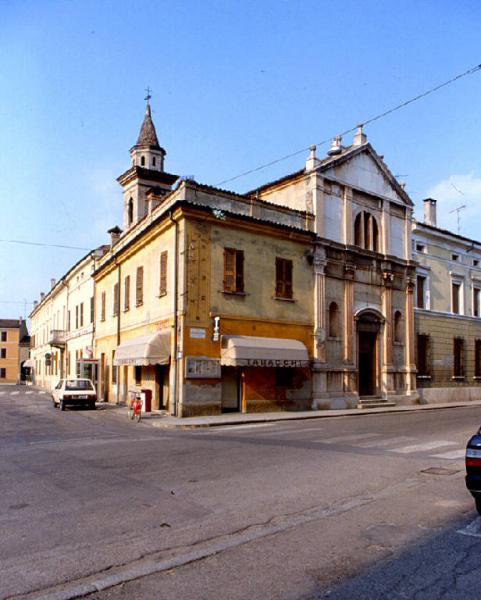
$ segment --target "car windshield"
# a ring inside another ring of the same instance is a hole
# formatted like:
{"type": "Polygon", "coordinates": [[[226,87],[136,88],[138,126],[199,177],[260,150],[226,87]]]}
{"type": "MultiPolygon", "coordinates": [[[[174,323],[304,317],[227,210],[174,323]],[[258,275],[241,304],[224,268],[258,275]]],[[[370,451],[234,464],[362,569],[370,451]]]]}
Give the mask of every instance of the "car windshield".
{"type": "Polygon", "coordinates": [[[91,391],[94,389],[92,383],[88,380],[67,380],[65,386],[65,391],[76,391],[80,390],[85,391],[91,391]]]}

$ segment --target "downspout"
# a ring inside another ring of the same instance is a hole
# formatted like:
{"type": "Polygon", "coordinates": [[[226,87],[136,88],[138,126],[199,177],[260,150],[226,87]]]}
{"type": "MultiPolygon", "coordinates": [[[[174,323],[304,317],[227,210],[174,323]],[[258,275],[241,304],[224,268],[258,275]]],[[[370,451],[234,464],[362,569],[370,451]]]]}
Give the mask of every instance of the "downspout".
{"type": "Polygon", "coordinates": [[[172,217],[172,210],[170,210],[169,215],[170,221],[175,225],[174,248],[174,323],[173,327],[174,331],[174,338],[172,362],[173,372],[172,382],[173,381],[171,397],[172,402],[171,411],[170,411],[173,416],[177,416],[177,384],[178,370],[177,355],[178,351],[177,334],[178,320],[177,316],[178,308],[178,230],[179,226],[177,221],[172,217]]]}
{"type": "MultiPolygon", "coordinates": [[[[95,358],[96,352],[96,327],[97,309],[96,282],[92,272],[93,288],[93,308],[92,337],[91,341],[92,347],[92,358],[95,358]]],[[[96,385],[97,399],[100,400],[101,398],[101,375],[98,368],[98,364],[97,362],[96,377],[97,378],[96,385]]],[[[92,254],[94,269],[94,273],[97,267],[97,257],[94,250],[92,254]]]]}
{"type": "MultiPolygon", "coordinates": [[[[117,307],[117,348],[120,344],[121,332],[121,323],[120,319],[121,311],[120,303],[121,295],[121,264],[117,262],[118,279],[117,286],[118,284],[116,301],[117,307]]],[[[116,368],[116,396],[117,404],[119,404],[119,390],[120,386],[119,377],[119,367],[112,364],[112,369],[116,368]]]]}

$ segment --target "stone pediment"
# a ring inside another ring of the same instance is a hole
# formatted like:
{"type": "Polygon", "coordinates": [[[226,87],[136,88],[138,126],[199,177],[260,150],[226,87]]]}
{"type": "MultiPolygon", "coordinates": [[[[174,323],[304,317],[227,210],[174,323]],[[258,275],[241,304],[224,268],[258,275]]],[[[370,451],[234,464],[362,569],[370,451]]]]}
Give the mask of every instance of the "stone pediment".
{"type": "Polygon", "coordinates": [[[321,168],[323,176],[332,177],[348,185],[373,195],[391,199],[394,202],[413,207],[412,201],[385,164],[381,157],[375,152],[370,144],[364,144],[359,147],[351,147],[343,151],[340,155],[332,157],[324,162],[321,168]]]}

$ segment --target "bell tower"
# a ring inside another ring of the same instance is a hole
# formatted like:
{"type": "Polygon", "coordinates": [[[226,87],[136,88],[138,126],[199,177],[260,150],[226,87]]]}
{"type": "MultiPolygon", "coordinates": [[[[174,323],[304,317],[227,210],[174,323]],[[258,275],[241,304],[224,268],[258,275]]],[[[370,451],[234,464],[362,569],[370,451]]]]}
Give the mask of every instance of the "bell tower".
{"type": "Polygon", "coordinates": [[[154,205],[147,202],[147,192],[154,192],[155,197],[167,195],[178,176],[164,172],[164,163],[166,152],[159,144],[155,127],[152,119],[150,101],[151,97],[149,88],[147,88],[145,115],[136,144],[130,150],[130,154],[132,163],[131,168],[120,176],[117,180],[123,188],[123,197],[124,231],[125,233],[145,216],[154,205]]]}

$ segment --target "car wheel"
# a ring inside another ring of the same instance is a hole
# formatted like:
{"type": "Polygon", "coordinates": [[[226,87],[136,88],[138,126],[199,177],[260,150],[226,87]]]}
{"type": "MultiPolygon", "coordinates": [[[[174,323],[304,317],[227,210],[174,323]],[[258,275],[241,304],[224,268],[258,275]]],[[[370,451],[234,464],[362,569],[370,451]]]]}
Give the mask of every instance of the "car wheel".
{"type": "Polygon", "coordinates": [[[95,410],[96,408],[95,402],[90,402],[89,407],[90,410],[95,410]]]}
{"type": "Polygon", "coordinates": [[[64,399],[61,399],[60,402],[59,406],[61,411],[64,411],[65,409],[65,403],[64,399]]]}
{"type": "Polygon", "coordinates": [[[475,497],[475,501],[476,509],[479,515],[481,515],[481,497],[475,497]]]}

